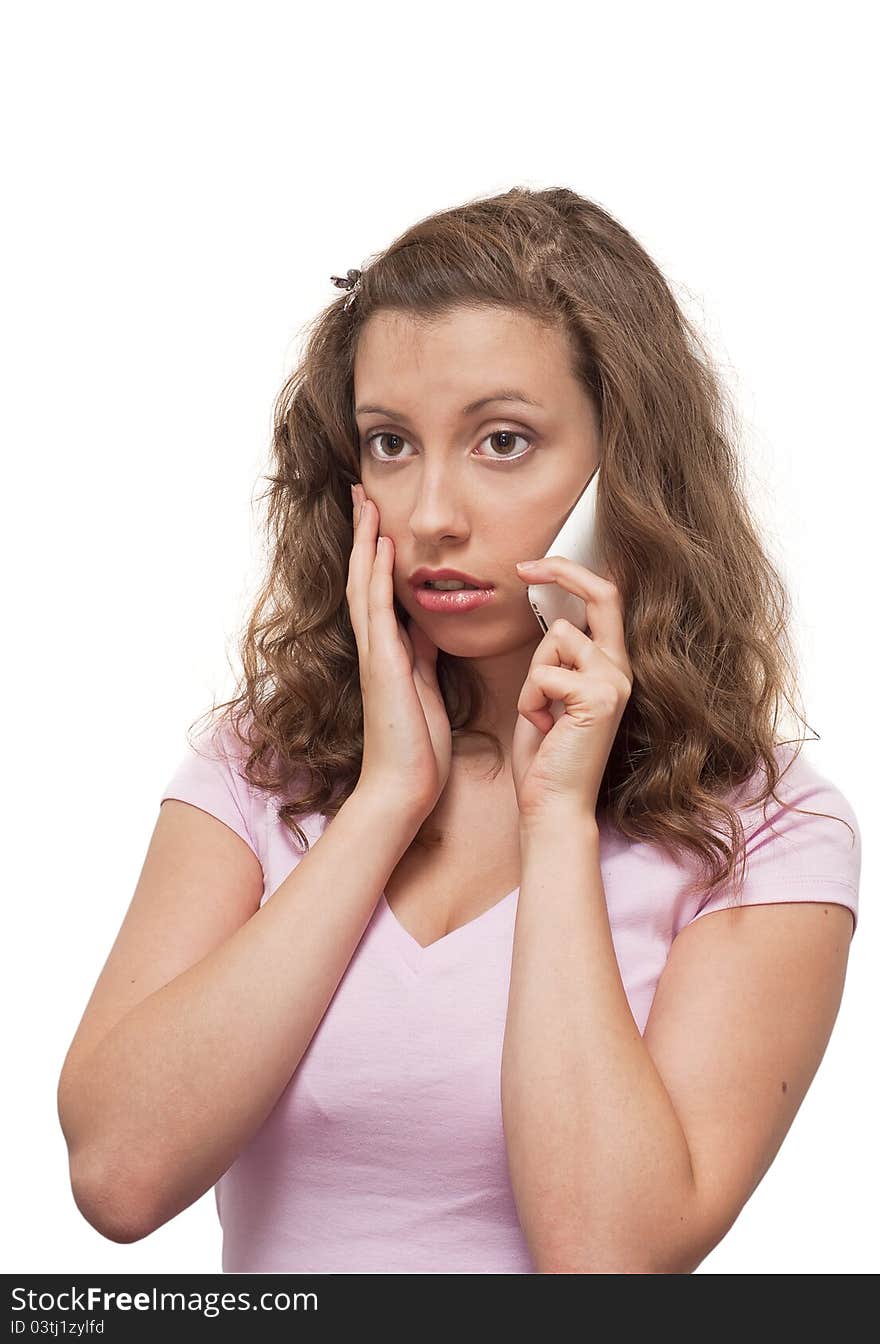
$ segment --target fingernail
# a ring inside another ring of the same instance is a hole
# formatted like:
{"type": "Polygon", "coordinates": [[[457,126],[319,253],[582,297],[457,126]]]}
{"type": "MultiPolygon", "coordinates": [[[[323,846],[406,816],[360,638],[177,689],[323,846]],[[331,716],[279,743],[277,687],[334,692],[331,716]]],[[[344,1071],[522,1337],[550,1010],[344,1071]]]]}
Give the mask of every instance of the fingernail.
{"type": "Polygon", "coordinates": [[[517,562],[515,566],[519,569],[524,569],[531,570],[537,568],[541,561],[526,561],[524,562],[517,562]]]}

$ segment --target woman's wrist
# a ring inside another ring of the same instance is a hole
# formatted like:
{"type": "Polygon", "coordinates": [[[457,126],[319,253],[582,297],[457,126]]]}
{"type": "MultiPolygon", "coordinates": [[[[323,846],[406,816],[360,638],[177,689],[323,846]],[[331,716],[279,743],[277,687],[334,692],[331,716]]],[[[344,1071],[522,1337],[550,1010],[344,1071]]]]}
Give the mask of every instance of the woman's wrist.
{"type": "Polygon", "coordinates": [[[392,832],[396,829],[413,837],[420,828],[431,809],[416,803],[411,798],[401,794],[390,785],[383,785],[375,781],[369,782],[359,781],[345,803],[372,815],[377,823],[392,832]]]}
{"type": "Polygon", "coordinates": [[[556,807],[531,815],[520,815],[520,834],[521,846],[526,847],[531,843],[554,839],[562,843],[573,834],[586,835],[598,841],[599,829],[595,813],[591,808],[574,804],[561,803],[556,807]]]}

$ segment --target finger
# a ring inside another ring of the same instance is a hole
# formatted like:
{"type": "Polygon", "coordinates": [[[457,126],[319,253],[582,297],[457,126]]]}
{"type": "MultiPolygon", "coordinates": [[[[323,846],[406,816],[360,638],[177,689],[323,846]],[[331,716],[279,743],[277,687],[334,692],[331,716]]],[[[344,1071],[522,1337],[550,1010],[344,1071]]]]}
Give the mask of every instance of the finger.
{"type": "Polygon", "coordinates": [[[555,582],[584,601],[592,640],[624,671],[628,666],[622,604],[619,591],[611,579],[603,577],[569,559],[559,556],[548,556],[536,562],[534,568],[516,570],[522,580],[528,584],[555,582]]]}
{"type": "Polygon", "coordinates": [[[422,684],[434,689],[436,685],[435,671],[430,665],[430,660],[426,658],[422,640],[419,644],[418,651],[415,646],[418,638],[415,631],[418,627],[413,628],[412,634],[406,625],[412,625],[411,618],[407,617],[406,623],[398,620],[398,631],[405,648],[412,667],[414,677],[418,677],[422,684]]]}
{"type": "Polygon", "coordinates": [[[370,519],[371,506],[367,500],[363,504],[355,503],[353,519],[353,543],[349,561],[349,578],[346,590],[352,627],[354,631],[360,660],[365,666],[369,655],[369,641],[367,593],[375,555],[375,539],[370,536],[376,521],[370,519]]]}
{"type": "Polygon", "coordinates": [[[368,623],[370,635],[370,657],[374,663],[391,661],[399,665],[402,647],[399,635],[400,629],[398,619],[394,609],[393,579],[394,545],[389,537],[383,536],[380,541],[377,537],[376,554],[370,578],[367,597],[368,623]]]}
{"type": "Polygon", "coordinates": [[[527,714],[520,714],[524,724],[518,729],[523,735],[523,743],[526,759],[531,759],[540,747],[547,734],[553,726],[552,714],[548,711],[527,714]]]}
{"type": "Polygon", "coordinates": [[[416,660],[413,645],[409,634],[403,624],[399,622],[398,628],[400,637],[407,652],[409,659],[415,668],[416,660]]]}
{"type": "MultiPolygon", "coordinates": [[[[533,654],[529,670],[530,678],[540,673],[561,671],[566,676],[590,671],[601,674],[603,680],[613,686],[617,695],[629,696],[632,684],[630,676],[597,643],[563,618],[555,621],[533,654]]],[[[561,679],[557,678],[555,684],[563,685],[561,679]]]]}
{"type": "Polygon", "coordinates": [[[438,654],[438,647],[416,621],[410,615],[408,623],[409,638],[414,652],[415,661],[414,665],[418,670],[427,684],[439,690],[436,667],[438,654]]]}
{"type": "Polygon", "coordinates": [[[529,666],[529,676],[540,666],[573,669],[581,673],[594,663],[595,652],[592,648],[594,641],[563,618],[556,618],[534,651],[529,666]]]}
{"type": "Polygon", "coordinates": [[[532,670],[523,685],[517,705],[518,712],[539,727],[549,718],[549,727],[554,723],[549,711],[549,705],[556,700],[564,700],[565,696],[577,691],[579,684],[576,673],[568,669],[544,664],[532,670]]]}
{"type": "Polygon", "coordinates": [[[518,711],[521,717],[527,720],[536,732],[538,746],[554,725],[554,717],[547,705],[543,708],[529,711],[522,709],[518,711]]]}

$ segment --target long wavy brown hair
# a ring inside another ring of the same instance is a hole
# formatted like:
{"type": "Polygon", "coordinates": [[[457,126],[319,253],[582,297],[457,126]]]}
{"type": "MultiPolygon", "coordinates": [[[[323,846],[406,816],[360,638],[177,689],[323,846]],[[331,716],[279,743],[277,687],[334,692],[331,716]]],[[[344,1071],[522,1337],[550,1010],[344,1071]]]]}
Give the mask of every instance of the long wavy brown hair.
{"type": "MultiPolygon", "coordinates": [[[[569,334],[579,375],[599,409],[601,454],[597,509],[598,543],[621,594],[634,685],[602,781],[596,813],[631,839],[656,843],[679,859],[688,850],[702,865],[697,883],[711,893],[739,868],[734,894],[741,894],[746,836],[731,791],[758,781],[747,807],[777,797],[780,706],[799,703],[789,594],[754,525],[745,498],[735,410],[697,330],[686,318],[657,266],[632,234],[598,204],[568,189],[514,189],[423,218],[364,264],[355,292],[335,298],[308,328],[304,354],[275,400],[266,525],[268,568],[239,639],[242,670],[235,695],[206,712],[223,720],[244,748],[237,767],[252,786],[277,798],[277,816],[302,847],[309,841],[294,818],[318,812],[333,818],[358,781],[362,762],[363,723],[357,649],[345,594],[353,536],[350,485],[360,478],[359,438],[353,411],[353,360],[362,326],[380,308],[430,320],[460,306],[502,305],[569,334]]],[[[490,739],[499,770],[505,761],[498,737],[471,727],[485,707],[482,683],[467,663],[440,650],[437,671],[455,741],[470,732],[490,739]]]]}

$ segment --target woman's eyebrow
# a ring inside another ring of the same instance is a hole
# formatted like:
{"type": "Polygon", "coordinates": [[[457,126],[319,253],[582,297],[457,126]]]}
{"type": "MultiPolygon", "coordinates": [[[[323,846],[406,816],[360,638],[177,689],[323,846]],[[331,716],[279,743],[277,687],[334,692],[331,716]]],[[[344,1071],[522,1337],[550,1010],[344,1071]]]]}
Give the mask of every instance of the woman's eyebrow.
{"type": "MultiPolygon", "coordinates": [[[[518,389],[502,389],[471,402],[462,408],[461,414],[463,418],[472,415],[489,403],[500,401],[517,402],[543,409],[542,405],[518,389]]],[[[356,408],[355,414],[378,413],[402,421],[406,421],[406,416],[399,412],[388,408],[373,404],[365,404],[356,408]]]]}

